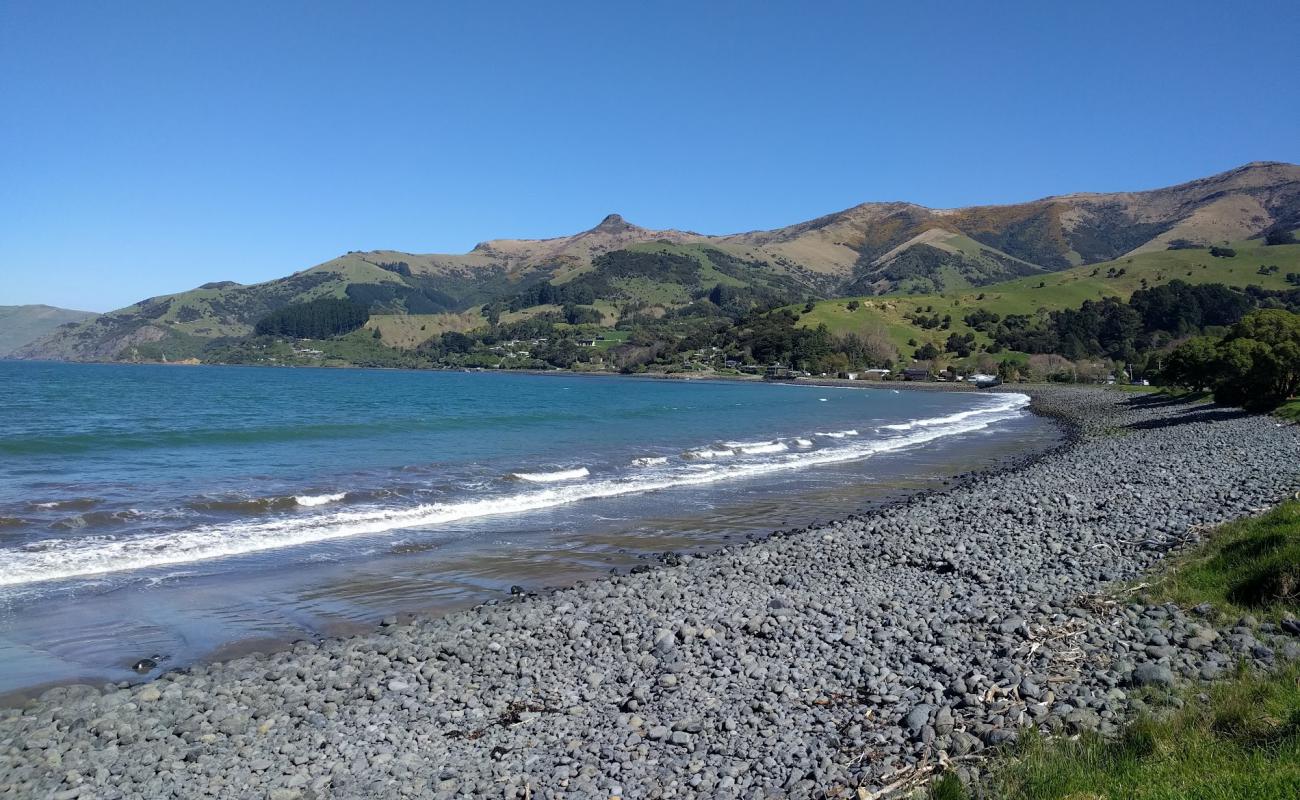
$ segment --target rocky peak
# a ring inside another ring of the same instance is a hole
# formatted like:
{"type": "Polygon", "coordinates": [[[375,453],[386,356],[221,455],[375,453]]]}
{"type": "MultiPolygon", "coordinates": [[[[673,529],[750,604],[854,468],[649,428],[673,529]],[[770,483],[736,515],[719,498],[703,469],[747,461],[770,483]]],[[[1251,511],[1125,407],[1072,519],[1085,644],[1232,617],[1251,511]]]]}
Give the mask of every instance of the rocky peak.
{"type": "Polygon", "coordinates": [[[622,233],[640,230],[639,227],[626,222],[622,216],[616,213],[613,213],[608,215],[596,226],[590,231],[605,233],[622,233]]]}

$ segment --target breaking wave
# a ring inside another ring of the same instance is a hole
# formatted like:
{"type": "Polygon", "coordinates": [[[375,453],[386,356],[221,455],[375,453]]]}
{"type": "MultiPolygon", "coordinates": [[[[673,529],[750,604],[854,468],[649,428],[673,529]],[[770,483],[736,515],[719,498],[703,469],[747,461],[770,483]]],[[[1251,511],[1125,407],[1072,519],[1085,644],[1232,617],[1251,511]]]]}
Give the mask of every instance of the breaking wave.
{"type": "Polygon", "coordinates": [[[86,497],[55,501],[43,502],[32,502],[28,504],[30,508],[37,510],[52,510],[56,509],[69,510],[86,510],[92,508],[100,502],[99,499],[86,497]]]}
{"type": "Polygon", "coordinates": [[[885,425],[881,427],[882,430],[903,431],[910,431],[924,428],[960,424],[966,420],[979,418],[984,415],[1022,408],[1029,402],[1027,396],[1019,394],[1006,394],[1001,397],[1007,398],[992,406],[972,409],[941,417],[919,419],[901,423],[885,425]]]}
{"type": "Polygon", "coordinates": [[[684,452],[683,457],[690,459],[709,459],[732,456],[736,453],[733,449],[714,449],[704,448],[684,452]]]}
{"type": "MultiPolygon", "coordinates": [[[[349,509],[207,525],[161,534],[126,537],[52,539],[41,542],[39,549],[0,551],[0,586],[13,586],[106,573],[197,562],[350,537],[384,534],[395,530],[425,528],[451,523],[545,509],[586,501],[743,479],[813,466],[849,462],[924,444],[942,438],[981,430],[997,422],[1018,416],[1030,400],[1026,395],[1008,394],[995,404],[944,417],[918,420],[885,428],[905,434],[866,439],[841,446],[796,452],[771,452],[768,458],[713,464],[689,464],[655,473],[629,476],[406,507],[353,507],[349,509]]],[[[513,473],[517,480],[546,483],[588,477],[587,468],[540,473],[513,473]]]]}
{"type": "Polygon", "coordinates": [[[347,492],[341,492],[316,495],[303,495],[295,496],[294,500],[298,506],[311,507],[342,501],[346,496],[347,492]]]}
{"type": "Polygon", "coordinates": [[[512,473],[510,477],[517,480],[538,483],[547,483],[574,480],[587,477],[590,473],[586,467],[548,472],[527,473],[523,472],[512,473]]]}

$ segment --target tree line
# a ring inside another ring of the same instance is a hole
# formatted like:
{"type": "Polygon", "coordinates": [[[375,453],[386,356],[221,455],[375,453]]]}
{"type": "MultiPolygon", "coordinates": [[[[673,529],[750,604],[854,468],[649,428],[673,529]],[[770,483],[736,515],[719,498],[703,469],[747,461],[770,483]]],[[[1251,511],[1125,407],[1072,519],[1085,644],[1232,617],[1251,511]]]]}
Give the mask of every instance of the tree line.
{"type": "Polygon", "coordinates": [[[290,305],[266,315],[257,322],[254,329],[258,336],[281,336],[295,338],[323,339],[349,332],[364,326],[369,319],[370,313],[367,307],[346,299],[325,298],[290,305]]]}
{"type": "Polygon", "coordinates": [[[1168,383],[1195,391],[1212,390],[1217,402],[1259,410],[1270,410],[1300,392],[1300,315],[1281,309],[1264,309],[1248,313],[1223,336],[1195,336],[1176,347],[1168,356],[1161,371],[1162,378],[1168,383]]]}
{"type": "Polygon", "coordinates": [[[1190,284],[1177,280],[1166,284],[1136,291],[1126,303],[1115,297],[1085,301],[1078,309],[1065,309],[1037,315],[1009,315],[999,320],[993,315],[968,316],[968,323],[990,335],[999,347],[1028,353],[1057,354],[1073,359],[1098,357],[1130,362],[1143,353],[1164,347],[1178,339],[1213,328],[1233,325],[1254,309],[1271,305],[1283,308],[1300,307],[1300,297],[1295,293],[1270,292],[1253,286],[1244,291],[1219,284],[1190,284]]]}

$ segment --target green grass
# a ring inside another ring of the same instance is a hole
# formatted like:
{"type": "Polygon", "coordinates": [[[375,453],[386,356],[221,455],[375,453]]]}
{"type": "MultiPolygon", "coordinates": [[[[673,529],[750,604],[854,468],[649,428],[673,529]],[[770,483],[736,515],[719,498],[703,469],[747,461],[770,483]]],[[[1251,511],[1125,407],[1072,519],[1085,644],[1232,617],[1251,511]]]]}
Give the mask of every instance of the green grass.
{"type": "Polygon", "coordinates": [[[1284,404],[1273,412],[1277,416],[1286,420],[1300,423],[1300,399],[1294,399],[1284,404]]]}
{"type": "MultiPolygon", "coordinates": [[[[1074,740],[1050,739],[1033,732],[1024,737],[983,788],[984,796],[1012,800],[1292,800],[1300,795],[1300,665],[1292,665],[1271,675],[1244,672],[1186,697],[1182,708],[1162,717],[1144,717],[1129,724],[1121,735],[1110,740],[1088,733],[1074,740]]],[[[950,777],[932,789],[931,797],[957,800],[967,795],[950,777]]]]}
{"type": "Polygon", "coordinates": [[[595,346],[597,350],[602,351],[608,350],[627,341],[631,335],[631,331],[608,329],[601,329],[600,334],[604,338],[597,342],[595,346]]]}
{"type": "Polygon", "coordinates": [[[1161,387],[1155,386],[1134,385],[1130,384],[1117,382],[1106,386],[1108,390],[1128,393],[1147,394],[1157,393],[1163,391],[1161,387]]]}
{"type": "Polygon", "coordinates": [[[1209,601],[1222,613],[1233,617],[1247,612],[1267,618],[1300,615],[1300,501],[1288,501],[1260,517],[1244,519],[1222,526],[1206,542],[1191,553],[1178,559],[1167,573],[1160,576],[1150,591],[1152,599],[1174,601],[1186,607],[1209,601]]]}
{"type": "MultiPolygon", "coordinates": [[[[1233,800],[1239,798],[1290,800],[1300,796],[1300,663],[1293,663],[1269,674],[1239,669],[1234,676],[1205,687],[1188,687],[1169,713],[1135,719],[1114,739],[1088,733],[1075,739],[1052,739],[1031,731],[993,763],[979,796],[1015,800],[1233,800]]],[[[1269,619],[1300,612],[1300,502],[1290,501],[1260,517],[1241,520],[1222,526],[1201,546],[1175,561],[1169,572],[1158,579],[1143,600],[1172,601],[1185,606],[1212,603],[1218,613],[1231,618],[1246,612],[1269,619]]],[[[930,788],[933,800],[959,800],[970,795],[951,774],[930,788]]]]}
{"type": "MultiPolygon", "coordinates": [[[[1208,250],[1162,250],[1143,253],[1113,261],[970,288],[923,295],[896,294],[857,298],[862,307],[853,313],[847,310],[848,297],[819,302],[811,312],[802,313],[802,304],[789,307],[801,315],[800,326],[813,327],[825,323],[832,334],[857,333],[883,328],[893,343],[909,355],[913,348],[906,344],[910,338],[921,344],[932,342],[941,348],[949,334],[973,332],[962,320],[964,316],[980,307],[1003,316],[1078,307],[1086,300],[1113,296],[1125,300],[1144,285],[1155,286],[1177,279],[1190,283],[1220,283],[1237,287],[1252,285],[1281,290],[1292,288],[1284,279],[1288,272],[1300,272],[1300,245],[1267,246],[1258,241],[1234,242],[1235,258],[1210,257],[1208,250]],[[904,318],[918,307],[933,309],[925,315],[952,316],[950,330],[924,330],[904,318]],[[1258,275],[1259,266],[1278,265],[1277,273],[1258,275]]],[[[975,331],[976,341],[987,346],[989,337],[975,331]]]]}
{"type": "Polygon", "coordinates": [[[468,331],[487,324],[476,308],[464,313],[422,314],[411,315],[397,314],[373,314],[364,327],[368,330],[380,330],[383,344],[399,349],[412,349],[431,338],[448,331],[468,331]]]}

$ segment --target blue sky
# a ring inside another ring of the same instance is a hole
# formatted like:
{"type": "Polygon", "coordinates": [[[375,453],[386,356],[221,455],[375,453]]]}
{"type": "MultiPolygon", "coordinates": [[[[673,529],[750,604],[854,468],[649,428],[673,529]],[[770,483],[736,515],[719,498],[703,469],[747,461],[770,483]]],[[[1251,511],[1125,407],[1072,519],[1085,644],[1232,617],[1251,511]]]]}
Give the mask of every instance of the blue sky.
{"type": "Polygon", "coordinates": [[[1300,161],[1300,108],[1295,93],[1300,12],[1293,2],[886,3],[846,2],[471,3],[387,2],[66,3],[7,0],[0,4],[0,304],[37,302],[102,311],[213,280],[259,281],[287,274],[356,248],[461,253],[485,238],[558,236],[590,227],[612,211],[642,225],[720,233],[780,226],[871,200],[905,199],[937,207],[1016,201],[1072,191],[1153,188],[1213,173],[1253,160],[1300,161]]]}

